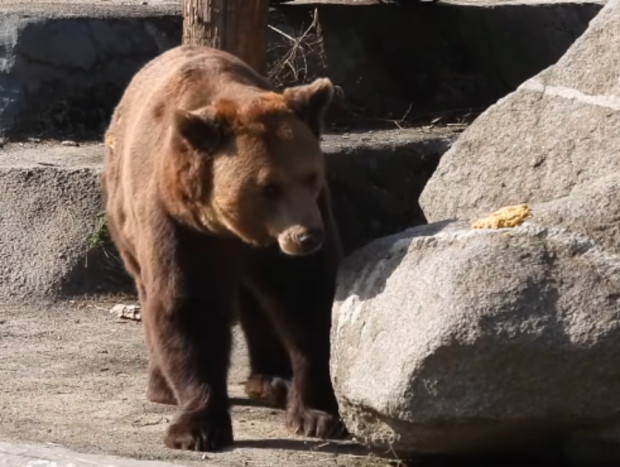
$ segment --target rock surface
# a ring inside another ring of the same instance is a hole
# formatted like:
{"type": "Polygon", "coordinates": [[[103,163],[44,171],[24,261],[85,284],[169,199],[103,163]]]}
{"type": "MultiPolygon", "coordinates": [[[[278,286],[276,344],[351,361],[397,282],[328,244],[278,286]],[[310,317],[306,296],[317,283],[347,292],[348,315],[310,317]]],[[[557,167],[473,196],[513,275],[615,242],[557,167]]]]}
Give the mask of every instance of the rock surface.
{"type": "Polygon", "coordinates": [[[620,173],[616,173],[576,186],[566,197],[540,204],[536,207],[534,216],[530,219],[530,223],[541,226],[550,225],[570,231],[589,238],[598,245],[616,254],[620,254],[620,173]]]}
{"type": "Polygon", "coordinates": [[[620,369],[620,258],[617,247],[618,220],[620,216],[620,176],[600,183],[594,196],[583,196],[587,190],[578,190],[564,199],[532,207],[532,217],[516,228],[471,230],[468,224],[448,221],[416,228],[377,241],[350,257],[342,267],[332,325],[332,376],[342,414],[349,429],[363,442],[385,452],[392,450],[400,454],[449,453],[544,444],[588,429],[615,426],[620,420],[620,369]]]}
{"type": "Polygon", "coordinates": [[[567,195],[574,186],[620,170],[620,66],[620,0],[610,0],[584,33],[557,63],[521,85],[517,91],[500,100],[479,117],[464,133],[441,160],[437,170],[421,194],[420,203],[430,222],[451,218],[470,219],[505,205],[543,202],[567,195]]]}

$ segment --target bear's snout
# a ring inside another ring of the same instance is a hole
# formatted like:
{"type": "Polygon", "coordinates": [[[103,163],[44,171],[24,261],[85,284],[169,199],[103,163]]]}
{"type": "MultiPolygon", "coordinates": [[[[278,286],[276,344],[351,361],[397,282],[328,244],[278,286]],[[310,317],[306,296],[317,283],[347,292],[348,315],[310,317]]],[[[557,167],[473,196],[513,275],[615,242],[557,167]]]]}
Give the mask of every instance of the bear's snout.
{"type": "Polygon", "coordinates": [[[308,255],[316,252],[322,247],[324,238],[324,230],[321,228],[305,228],[300,226],[296,226],[289,229],[278,236],[278,241],[281,251],[286,254],[295,256],[308,255]]]}
{"type": "Polygon", "coordinates": [[[298,241],[303,249],[313,252],[320,248],[323,242],[324,233],[322,229],[310,229],[305,232],[301,234],[298,241]]]}

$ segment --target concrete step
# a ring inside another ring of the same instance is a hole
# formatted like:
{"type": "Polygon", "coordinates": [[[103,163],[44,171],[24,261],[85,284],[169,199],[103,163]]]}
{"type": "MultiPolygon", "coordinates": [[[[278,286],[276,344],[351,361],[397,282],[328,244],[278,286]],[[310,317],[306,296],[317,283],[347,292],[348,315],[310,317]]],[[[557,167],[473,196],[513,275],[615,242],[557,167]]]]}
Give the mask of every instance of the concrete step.
{"type": "MultiPolygon", "coordinates": [[[[439,115],[453,119],[478,111],[514,89],[518,84],[557,60],[599,10],[605,0],[567,1],[546,0],[512,1],[447,1],[404,4],[354,0],[313,2],[297,0],[271,8],[269,50],[271,77],[279,86],[308,80],[319,75],[329,75],[342,91],[329,119],[338,128],[392,128],[394,119],[401,124],[430,120],[439,115]]],[[[113,0],[102,2],[93,0],[1,1],[0,11],[0,134],[15,139],[31,136],[89,138],[98,138],[130,77],[150,58],[180,43],[182,21],[178,1],[113,0]]]]}
{"type": "Polygon", "coordinates": [[[0,442],[0,464],[4,467],[42,466],[49,467],[61,465],[65,466],[86,467],[180,467],[180,464],[159,461],[143,460],[104,455],[88,454],[77,452],[52,444],[39,444],[12,442],[0,442]]]}
{"type": "MultiPolygon", "coordinates": [[[[20,300],[32,298],[52,298],[87,293],[112,292],[126,292],[132,289],[114,248],[110,243],[102,214],[103,210],[99,183],[103,158],[103,144],[98,142],[77,144],[70,141],[33,141],[6,144],[0,152],[0,287],[0,299],[20,300]]],[[[335,214],[341,229],[346,252],[355,249],[374,238],[400,231],[407,227],[426,222],[416,200],[442,155],[450,146],[463,126],[448,126],[439,128],[427,127],[403,130],[378,131],[324,136],[323,146],[328,162],[329,183],[333,192],[335,214]]]]}

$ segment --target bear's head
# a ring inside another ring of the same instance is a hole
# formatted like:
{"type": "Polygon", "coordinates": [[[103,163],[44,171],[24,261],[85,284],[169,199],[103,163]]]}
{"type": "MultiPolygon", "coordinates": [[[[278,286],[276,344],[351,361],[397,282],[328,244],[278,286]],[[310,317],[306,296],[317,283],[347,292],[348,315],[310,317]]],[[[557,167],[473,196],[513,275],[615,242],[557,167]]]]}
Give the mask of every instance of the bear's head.
{"type": "Polygon", "coordinates": [[[333,84],[323,77],[307,85],[288,88],[281,93],[265,92],[255,93],[235,99],[222,99],[202,108],[190,111],[177,110],[174,116],[173,135],[174,158],[168,178],[172,177],[173,195],[183,205],[184,217],[197,227],[211,234],[234,236],[251,245],[264,246],[277,242],[282,252],[289,255],[305,255],[317,251],[323,244],[324,227],[318,203],[319,196],[325,188],[324,158],[319,143],[323,116],[333,96],[333,84]]]}

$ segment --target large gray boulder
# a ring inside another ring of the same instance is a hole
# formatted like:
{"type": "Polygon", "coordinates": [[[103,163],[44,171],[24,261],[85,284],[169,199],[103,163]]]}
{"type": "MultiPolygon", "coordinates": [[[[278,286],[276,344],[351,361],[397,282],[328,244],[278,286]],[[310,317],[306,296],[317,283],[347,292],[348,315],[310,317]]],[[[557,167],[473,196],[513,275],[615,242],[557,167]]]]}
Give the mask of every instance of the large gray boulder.
{"type": "Polygon", "coordinates": [[[587,30],[557,63],[521,85],[517,91],[500,100],[480,116],[463,134],[442,159],[436,171],[421,194],[420,204],[430,222],[451,218],[468,219],[505,205],[548,201],[568,194],[573,186],[620,170],[620,53],[620,0],[610,0],[587,30]]]}
{"type": "MultiPolygon", "coordinates": [[[[610,0],[591,26],[558,63],[522,85],[518,91],[495,104],[462,134],[443,159],[421,195],[420,204],[431,224],[376,241],[347,259],[341,270],[333,316],[331,373],[342,415],[350,431],[363,442],[384,452],[401,454],[450,453],[503,448],[548,447],[554,441],[573,453],[581,446],[608,444],[617,461],[620,453],[620,359],[620,68],[620,0],[610,0]],[[501,207],[528,202],[533,215],[515,228],[472,230],[472,221],[501,207]]],[[[590,461],[593,452],[583,451],[590,461]]]]}
{"type": "Polygon", "coordinates": [[[376,241],[347,259],[341,270],[333,313],[331,372],[341,413],[349,430],[361,441],[383,452],[403,454],[446,453],[526,446],[558,439],[570,447],[581,438],[620,444],[620,433],[612,431],[620,422],[620,226],[620,174],[580,185],[562,199],[531,206],[532,216],[516,228],[472,230],[469,223],[447,221],[411,229],[376,241]]]}

